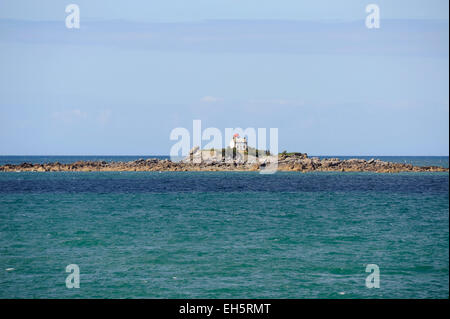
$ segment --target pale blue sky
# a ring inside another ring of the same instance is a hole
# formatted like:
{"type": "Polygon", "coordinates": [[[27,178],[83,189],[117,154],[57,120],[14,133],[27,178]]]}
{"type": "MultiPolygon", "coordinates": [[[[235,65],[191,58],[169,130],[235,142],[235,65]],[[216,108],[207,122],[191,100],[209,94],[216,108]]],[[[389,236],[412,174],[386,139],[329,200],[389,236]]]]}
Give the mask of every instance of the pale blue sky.
{"type": "Polygon", "coordinates": [[[279,127],[279,150],[299,151],[319,155],[449,155],[448,46],[448,1],[233,1],[70,1],[0,1],[0,155],[104,155],[167,154],[174,142],[169,140],[170,130],[180,126],[192,129],[192,120],[201,119],[205,127],[279,127]],[[377,30],[364,28],[365,6],[369,3],[379,3],[381,14],[381,28],[377,30]],[[81,30],[65,29],[65,4],[78,3],[81,13],[81,30]]]}
{"type": "Polygon", "coordinates": [[[52,0],[1,0],[0,5],[0,18],[34,20],[38,21],[59,20],[65,17],[64,9],[67,4],[73,3],[78,4],[85,18],[107,20],[112,19],[153,22],[169,22],[192,21],[216,19],[257,19],[298,20],[347,19],[356,20],[364,17],[366,5],[372,3],[378,4],[382,10],[384,19],[448,19],[449,3],[445,0],[387,0],[379,1],[344,0],[340,1],[332,0],[314,0],[309,1],[293,0],[171,0],[134,0],[130,1],[106,0],[74,0],[70,1],[52,0]]]}

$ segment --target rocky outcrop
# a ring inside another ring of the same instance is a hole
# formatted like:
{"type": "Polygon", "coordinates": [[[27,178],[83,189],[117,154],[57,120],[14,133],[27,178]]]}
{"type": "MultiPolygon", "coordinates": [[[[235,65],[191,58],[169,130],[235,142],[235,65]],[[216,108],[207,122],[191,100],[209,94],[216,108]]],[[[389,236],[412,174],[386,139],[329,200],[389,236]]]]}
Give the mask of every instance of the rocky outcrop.
{"type": "MultiPolygon", "coordinates": [[[[260,158],[240,154],[240,157],[230,158],[221,158],[211,157],[204,161],[202,156],[196,157],[196,150],[192,151],[189,157],[179,162],[174,162],[166,159],[162,160],[152,158],[150,159],[139,159],[135,161],[125,162],[87,161],[78,161],[73,163],[65,164],[56,162],[52,163],[40,164],[24,163],[16,165],[10,164],[0,165],[0,172],[19,172],[26,171],[43,172],[66,171],[82,171],[86,172],[99,171],[257,171],[269,166],[270,161],[273,161],[276,157],[265,156],[260,158]]],[[[309,158],[306,154],[300,153],[278,154],[278,165],[277,169],[280,171],[296,171],[301,172],[324,171],[349,172],[376,172],[385,173],[408,172],[449,172],[448,168],[433,166],[423,166],[425,167],[414,166],[410,164],[387,162],[376,159],[372,159],[367,161],[363,159],[353,159],[343,160],[336,158],[330,158],[320,159],[316,157],[309,158]]]]}

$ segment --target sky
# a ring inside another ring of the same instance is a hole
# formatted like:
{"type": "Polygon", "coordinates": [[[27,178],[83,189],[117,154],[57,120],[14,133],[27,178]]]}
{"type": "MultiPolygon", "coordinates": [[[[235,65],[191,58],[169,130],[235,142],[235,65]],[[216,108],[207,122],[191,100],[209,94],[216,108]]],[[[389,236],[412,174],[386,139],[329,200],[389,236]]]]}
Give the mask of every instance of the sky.
{"type": "Polygon", "coordinates": [[[107,0],[73,1],[47,0],[40,1],[4,0],[0,2],[0,155],[167,155],[175,142],[169,139],[170,131],[182,126],[192,132],[193,120],[202,120],[202,128],[215,127],[223,132],[229,127],[278,128],[279,150],[305,152],[312,155],[449,155],[449,39],[448,1],[333,1],[259,0],[123,1],[107,0]],[[80,8],[80,29],[67,29],[65,25],[65,5],[75,2],[80,8]],[[365,6],[370,3],[380,5],[380,29],[367,29],[365,6]]]}

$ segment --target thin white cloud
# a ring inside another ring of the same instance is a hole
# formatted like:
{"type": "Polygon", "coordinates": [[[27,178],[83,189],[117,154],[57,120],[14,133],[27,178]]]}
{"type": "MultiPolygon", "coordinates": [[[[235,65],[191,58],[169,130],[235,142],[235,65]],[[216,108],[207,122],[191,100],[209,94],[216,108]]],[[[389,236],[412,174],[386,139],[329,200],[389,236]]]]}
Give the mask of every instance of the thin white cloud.
{"type": "Polygon", "coordinates": [[[87,118],[87,113],[86,113],[79,109],[72,109],[68,110],[53,112],[51,116],[54,120],[66,123],[69,123],[74,122],[79,120],[83,120],[87,118]]]}
{"type": "Polygon", "coordinates": [[[280,98],[278,99],[255,99],[248,101],[250,104],[263,105],[274,106],[272,105],[285,106],[303,106],[305,101],[293,99],[284,99],[280,98]]]}
{"type": "Polygon", "coordinates": [[[221,98],[216,97],[212,96],[203,96],[205,97],[201,98],[201,102],[208,103],[215,103],[223,101],[223,99],[221,98]]]}
{"type": "Polygon", "coordinates": [[[105,125],[110,121],[112,114],[111,110],[103,110],[99,113],[98,118],[98,120],[101,125],[105,125]]]}
{"type": "Polygon", "coordinates": [[[8,31],[2,32],[1,43],[12,42],[52,45],[102,45],[132,49],[140,49],[157,51],[190,52],[251,53],[304,54],[309,55],[318,54],[343,55],[396,56],[437,57],[448,60],[448,20],[425,20],[421,19],[383,20],[382,27],[375,32],[369,32],[364,23],[364,11],[360,21],[294,21],[272,20],[211,20],[198,23],[145,23],[114,21],[92,21],[83,23],[82,30],[90,29],[81,36],[78,32],[69,37],[65,28],[59,28],[60,21],[48,22],[24,21],[0,19],[0,29],[8,31]]]}

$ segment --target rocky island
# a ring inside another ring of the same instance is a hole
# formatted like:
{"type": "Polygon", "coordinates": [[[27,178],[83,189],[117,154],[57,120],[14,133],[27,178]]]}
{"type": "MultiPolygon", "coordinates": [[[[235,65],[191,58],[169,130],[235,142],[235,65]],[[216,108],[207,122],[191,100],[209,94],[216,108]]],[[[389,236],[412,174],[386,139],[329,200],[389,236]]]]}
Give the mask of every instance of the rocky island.
{"type": "MultiPolygon", "coordinates": [[[[66,164],[57,162],[41,164],[24,163],[15,165],[7,164],[0,166],[0,172],[23,172],[27,171],[38,172],[79,171],[85,172],[112,171],[258,171],[265,168],[267,164],[267,156],[261,157],[238,155],[230,159],[220,154],[218,158],[211,150],[211,156],[203,156],[204,151],[193,150],[188,157],[178,162],[165,159],[143,159],[127,162],[82,161],[66,164]]],[[[373,159],[368,160],[360,159],[350,159],[344,160],[336,158],[325,158],[309,157],[304,153],[279,153],[278,158],[278,165],[277,170],[282,171],[310,172],[317,171],[328,172],[332,171],[341,172],[373,172],[386,173],[409,172],[449,172],[448,168],[436,166],[414,166],[410,164],[389,162],[373,159]]]]}

